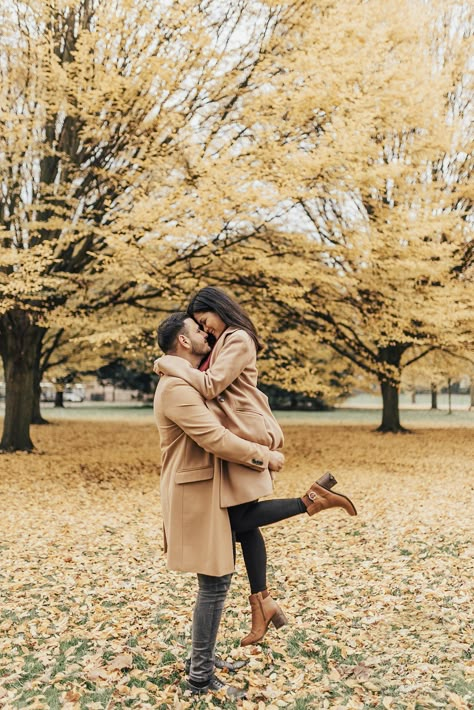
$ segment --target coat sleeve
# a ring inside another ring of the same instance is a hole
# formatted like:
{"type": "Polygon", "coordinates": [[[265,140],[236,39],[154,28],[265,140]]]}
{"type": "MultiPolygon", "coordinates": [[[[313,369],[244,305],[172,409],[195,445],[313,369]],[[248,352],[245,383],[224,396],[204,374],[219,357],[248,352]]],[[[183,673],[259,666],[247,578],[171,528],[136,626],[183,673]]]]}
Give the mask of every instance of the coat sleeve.
{"type": "Polygon", "coordinates": [[[198,446],[221,459],[231,462],[241,464],[258,471],[265,470],[268,466],[269,451],[268,447],[245,440],[232,433],[219,423],[217,419],[208,408],[201,395],[191,386],[180,379],[176,379],[172,387],[167,388],[162,397],[162,405],[167,417],[178,425],[198,446]]]}
{"type": "Polygon", "coordinates": [[[159,359],[159,368],[165,374],[181,378],[193,387],[207,400],[213,399],[226,389],[243,371],[249,365],[255,365],[256,357],[255,345],[249,336],[244,331],[238,330],[227,335],[223,345],[213,364],[208,370],[203,372],[194,368],[185,360],[177,356],[165,355],[159,359]]]}

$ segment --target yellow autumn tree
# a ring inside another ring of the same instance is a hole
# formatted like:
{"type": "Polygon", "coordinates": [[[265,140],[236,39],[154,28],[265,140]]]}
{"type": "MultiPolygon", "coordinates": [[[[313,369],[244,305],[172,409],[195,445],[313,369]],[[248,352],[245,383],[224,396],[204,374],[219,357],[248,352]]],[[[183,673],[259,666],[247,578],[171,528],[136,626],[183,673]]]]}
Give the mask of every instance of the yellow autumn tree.
{"type": "MultiPolygon", "coordinates": [[[[249,237],[238,249],[215,243],[206,258],[212,260],[207,279],[230,285],[241,294],[251,290],[254,307],[285,338],[309,357],[317,339],[379,380],[384,404],[380,431],[401,431],[397,397],[402,369],[437,348],[461,352],[473,345],[472,284],[473,267],[472,174],[473,115],[470,46],[474,26],[472,5],[463,2],[413,0],[390,4],[377,0],[354,2],[336,0],[301,5],[301,22],[285,32],[280,49],[259,66],[261,93],[243,98],[239,113],[240,141],[229,160],[241,189],[241,224],[249,237]]],[[[196,253],[189,261],[189,271],[198,273],[200,264],[196,253]]]]}
{"type": "Polygon", "coordinates": [[[404,370],[402,374],[402,385],[414,392],[419,388],[431,391],[431,409],[438,409],[438,394],[442,388],[449,387],[453,384],[466,380],[474,369],[474,360],[470,352],[463,352],[459,349],[454,353],[440,349],[436,349],[404,370]]]}
{"type": "Polygon", "coordinates": [[[1,5],[0,70],[0,346],[6,381],[6,408],[1,449],[32,449],[29,431],[35,386],[45,335],[50,328],[75,332],[85,326],[89,332],[102,327],[96,313],[109,310],[108,322],[112,321],[114,310],[130,304],[130,293],[139,282],[124,248],[130,242],[141,252],[151,224],[160,247],[159,267],[134,296],[170,297],[176,293],[172,277],[182,256],[170,247],[180,239],[192,208],[187,186],[193,182],[192,156],[196,144],[216,135],[240,92],[245,91],[254,66],[260,61],[260,48],[275,24],[276,10],[269,6],[230,0],[224,5],[214,0],[154,3],[150,0],[29,0],[1,5]]]}
{"type": "Polygon", "coordinates": [[[72,334],[82,330],[93,346],[111,335],[125,338],[145,321],[130,315],[131,304],[151,313],[171,308],[200,283],[212,281],[234,287],[287,358],[285,381],[300,380],[300,363],[310,363],[318,340],[379,379],[384,397],[383,429],[399,430],[397,399],[401,367],[437,347],[468,347],[472,325],[468,301],[472,264],[472,197],[468,187],[472,169],[468,43],[472,28],[472,10],[466,3],[414,0],[388,5],[380,0],[323,0],[316,2],[153,3],[145,0],[38,2],[2,8],[0,143],[3,181],[0,196],[0,223],[3,228],[0,256],[0,347],[8,383],[3,448],[31,448],[27,421],[31,412],[32,373],[46,332],[53,326],[72,334]]]}

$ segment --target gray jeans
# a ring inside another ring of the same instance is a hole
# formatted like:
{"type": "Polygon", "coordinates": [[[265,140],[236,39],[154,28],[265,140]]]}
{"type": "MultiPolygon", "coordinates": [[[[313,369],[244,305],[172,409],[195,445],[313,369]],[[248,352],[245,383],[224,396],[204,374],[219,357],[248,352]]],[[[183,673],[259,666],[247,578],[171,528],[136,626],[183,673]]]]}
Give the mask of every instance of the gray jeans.
{"type": "Polygon", "coordinates": [[[219,577],[197,574],[199,589],[193,616],[192,635],[191,667],[189,677],[191,681],[200,682],[208,681],[214,675],[214,656],[216,640],[224,604],[231,581],[232,574],[219,577]]]}

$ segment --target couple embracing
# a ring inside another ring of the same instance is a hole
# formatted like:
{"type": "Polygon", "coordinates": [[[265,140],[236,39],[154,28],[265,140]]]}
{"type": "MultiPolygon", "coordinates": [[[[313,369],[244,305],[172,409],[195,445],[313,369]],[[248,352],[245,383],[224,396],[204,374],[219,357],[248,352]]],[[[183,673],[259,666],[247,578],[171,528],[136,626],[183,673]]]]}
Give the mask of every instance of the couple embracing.
{"type": "Polygon", "coordinates": [[[154,409],[161,442],[162,467],[160,485],[167,564],[170,569],[198,574],[198,593],[193,613],[191,658],[187,668],[189,689],[197,694],[225,689],[229,698],[244,697],[244,691],[225,684],[215,674],[215,667],[233,667],[215,656],[216,637],[235,562],[235,541],[240,544],[250,586],[251,630],[240,642],[244,646],[261,642],[271,622],[277,629],[287,622],[284,612],[268,591],[266,575],[267,559],[265,543],[260,527],[305,513],[311,516],[328,508],[341,507],[350,515],[356,515],[355,507],[348,498],[329,489],[336,480],[315,482],[301,498],[258,501],[273,492],[273,473],[283,468],[283,434],[269,407],[267,398],[257,387],[256,355],[262,346],[253,323],[241,306],[220,289],[206,286],[193,297],[186,312],[175,313],[165,319],[158,328],[158,345],[165,354],[155,362],[154,368],[161,376],[155,395],[154,409]]]}

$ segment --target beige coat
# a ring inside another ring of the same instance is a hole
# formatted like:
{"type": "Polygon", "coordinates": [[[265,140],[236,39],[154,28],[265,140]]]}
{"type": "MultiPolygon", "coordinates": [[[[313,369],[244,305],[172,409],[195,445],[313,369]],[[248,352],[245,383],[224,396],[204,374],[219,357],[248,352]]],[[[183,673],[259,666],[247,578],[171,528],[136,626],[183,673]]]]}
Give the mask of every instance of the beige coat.
{"type": "MultiPolygon", "coordinates": [[[[174,356],[165,356],[160,359],[160,370],[181,378],[193,386],[208,401],[209,409],[214,412],[221,424],[240,437],[267,446],[272,450],[280,448],[283,444],[283,433],[270,409],[267,398],[257,387],[256,349],[252,338],[243,330],[231,327],[226,329],[217,341],[211,355],[209,368],[205,373],[195,369],[184,359],[174,356]]],[[[221,480],[220,505],[226,507],[254,500],[272,493],[273,481],[268,468],[257,474],[238,463],[229,462],[224,464],[221,480]]]]}
{"type": "Polygon", "coordinates": [[[232,572],[234,568],[232,537],[227,509],[220,507],[221,470],[221,457],[242,465],[256,473],[267,470],[269,448],[241,439],[224,428],[212,413],[199,393],[182,379],[162,376],[156,390],[154,405],[155,417],[161,440],[162,468],[160,485],[168,568],[175,570],[221,576],[232,572]]]}

